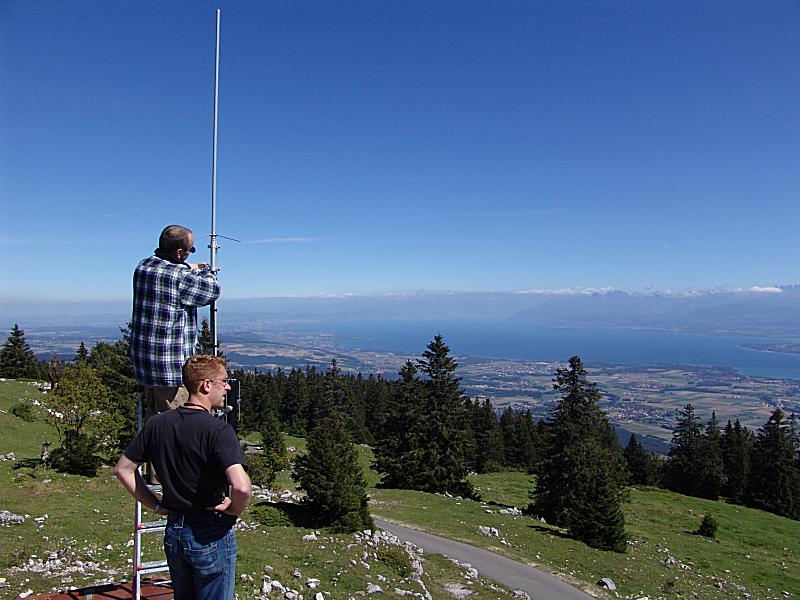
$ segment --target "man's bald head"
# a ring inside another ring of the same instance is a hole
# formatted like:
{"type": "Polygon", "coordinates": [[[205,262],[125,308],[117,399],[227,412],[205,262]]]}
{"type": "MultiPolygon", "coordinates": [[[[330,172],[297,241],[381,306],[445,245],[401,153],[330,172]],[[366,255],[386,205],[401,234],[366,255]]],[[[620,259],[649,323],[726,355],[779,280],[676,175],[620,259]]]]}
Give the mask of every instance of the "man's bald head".
{"type": "Polygon", "coordinates": [[[181,249],[188,251],[193,247],[193,235],[190,229],[177,225],[169,225],[161,233],[159,240],[159,249],[163,252],[172,256],[176,255],[177,251],[181,249]]]}

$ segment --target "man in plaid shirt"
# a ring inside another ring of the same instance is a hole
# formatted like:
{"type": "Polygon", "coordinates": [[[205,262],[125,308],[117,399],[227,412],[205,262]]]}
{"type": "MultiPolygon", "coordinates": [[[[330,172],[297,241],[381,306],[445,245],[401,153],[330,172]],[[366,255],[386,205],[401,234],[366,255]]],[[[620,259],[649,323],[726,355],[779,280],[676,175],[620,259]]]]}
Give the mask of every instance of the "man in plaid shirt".
{"type": "Polygon", "coordinates": [[[194,354],[197,341],[197,307],[209,305],[220,297],[220,285],[204,263],[199,265],[183,262],[195,251],[193,234],[189,229],[172,224],[162,231],[155,254],[141,261],[135,270],[133,278],[133,306],[131,340],[131,354],[135,377],[144,388],[147,415],[165,411],[183,404],[189,396],[182,384],[182,367],[188,357],[194,354]]]}

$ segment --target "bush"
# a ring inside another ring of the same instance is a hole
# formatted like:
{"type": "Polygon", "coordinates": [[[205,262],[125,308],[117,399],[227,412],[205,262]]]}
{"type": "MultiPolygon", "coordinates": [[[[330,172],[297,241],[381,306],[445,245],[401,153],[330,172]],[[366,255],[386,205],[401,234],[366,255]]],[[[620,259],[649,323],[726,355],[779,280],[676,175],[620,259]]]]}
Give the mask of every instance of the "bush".
{"type": "Polygon", "coordinates": [[[16,416],[21,419],[27,422],[34,422],[37,420],[36,415],[34,411],[33,405],[26,402],[19,402],[11,408],[11,412],[16,416]]]}
{"type": "Polygon", "coordinates": [[[289,516],[278,508],[269,504],[262,503],[252,506],[248,510],[248,515],[260,524],[270,527],[281,526],[292,526],[293,523],[289,516]]]}
{"type": "Polygon", "coordinates": [[[274,483],[278,473],[288,466],[288,461],[284,458],[280,457],[271,450],[266,450],[260,454],[248,454],[246,459],[248,467],[248,473],[253,484],[263,488],[270,489],[274,483]]]}
{"type": "Polygon", "coordinates": [[[52,465],[56,470],[89,477],[97,476],[97,471],[103,460],[95,454],[97,447],[86,435],[68,435],[65,439],[63,446],[55,450],[51,454],[52,465]]]}
{"type": "Polygon", "coordinates": [[[393,546],[378,549],[377,556],[378,560],[382,561],[385,565],[396,573],[402,578],[409,576],[412,572],[409,556],[401,547],[393,546]]]}
{"type": "Polygon", "coordinates": [[[718,526],[717,520],[714,516],[705,514],[699,527],[695,533],[702,536],[710,538],[715,538],[716,533],[718,526]]]}

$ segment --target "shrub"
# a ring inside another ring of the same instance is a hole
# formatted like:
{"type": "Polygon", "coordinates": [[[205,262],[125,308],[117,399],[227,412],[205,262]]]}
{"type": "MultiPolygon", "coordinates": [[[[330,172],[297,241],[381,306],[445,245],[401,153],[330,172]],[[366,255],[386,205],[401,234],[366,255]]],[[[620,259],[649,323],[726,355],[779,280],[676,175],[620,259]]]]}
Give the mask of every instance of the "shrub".
{"type": "Polygon", "coordinates": [[[266,450],[260,454],[247,454],[248,473],[253,483],[263,488],[270,489],[274,483],[278,473],[288,466],[288,461],[270,450],[266,450]]]}
{"type": "Polygon", "coordinates": [[[271,527],[278,526],[292,526],[293,522],[288,515],[276,507],[265,503],[260,503],[249,508],[248,513],[254,520],[265,526],[271,527]]]}
{"type": "Polygon", "coordinates": [[[404,578],[410,575],[412,571],[409,556],[401,547],[393,546],[378,549],[377,556],[378,560],[382,561],[386,566],[396,572],[400,577],[404,578]]]}
{"type": "Polygon", "coordinates": [[[12,414],[23,420],[27,422],[32,422],[36,421],[36,415],[33,408],[32,404],[25,402],[21,401],[12,407],[11,410],[12,414]]]}
{"type": "Polygon", "coordinates": [[[714,516],[705,514],[699,527],[695,533],[702,536],[710,538],[715,538],[716,533],[718,526],[717,520],[714,516]]]}
{"type": "Polygon", "coordinates": [[[102,461],[96,454],[98,445],[85,435],[73,434],[66,437],[62,446],[51,453],[51,460],[54,468],[60,471],[90,477],[95,477],[102,461]]]}

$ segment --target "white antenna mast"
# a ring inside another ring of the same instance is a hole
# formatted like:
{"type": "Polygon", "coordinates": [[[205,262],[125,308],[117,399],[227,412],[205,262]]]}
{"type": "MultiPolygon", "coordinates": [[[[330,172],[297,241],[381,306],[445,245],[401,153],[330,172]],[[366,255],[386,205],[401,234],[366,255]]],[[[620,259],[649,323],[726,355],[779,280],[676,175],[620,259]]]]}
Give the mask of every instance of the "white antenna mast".
{"type": "MultiPolygon", "coordinates": [[[[213,128],[212,188],[211,213],[210,254],[210,263],[211,271],[215,276],[218,272],[217,259],[218,249],[216,227],[216,193],[217,171],[218,103],[219,59],[220,35],[220,20],[221,10],[216,8],[216,35],[215,58],[214,91],[213,128]]],[[[216,300],[210,304],[210,331],[212,346],[212,356],[219,356],[219,348],[217,322],[217,311],[216,300]]]]}

